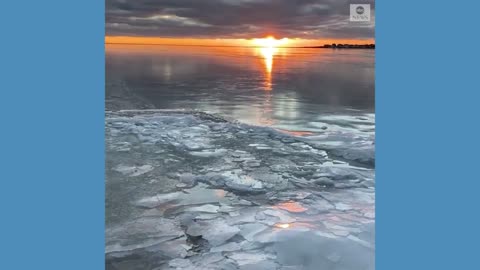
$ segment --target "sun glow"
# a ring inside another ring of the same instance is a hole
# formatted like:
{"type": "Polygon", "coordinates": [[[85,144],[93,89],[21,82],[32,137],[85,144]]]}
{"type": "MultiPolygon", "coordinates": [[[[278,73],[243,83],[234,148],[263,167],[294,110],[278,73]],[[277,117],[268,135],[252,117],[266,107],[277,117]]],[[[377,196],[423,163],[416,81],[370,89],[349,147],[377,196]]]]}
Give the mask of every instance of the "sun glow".
{"type": "Polygon", "coordinates": [[[269,36],[269,37],[258,39],[253,39],[253,43],[256,47],[257,46],[265,48],[272,48],[281,46],[286,45],[289,41],[289,39],[287,38],[280,39],[278,40],[273,37],[274,36],[269,36]]]}

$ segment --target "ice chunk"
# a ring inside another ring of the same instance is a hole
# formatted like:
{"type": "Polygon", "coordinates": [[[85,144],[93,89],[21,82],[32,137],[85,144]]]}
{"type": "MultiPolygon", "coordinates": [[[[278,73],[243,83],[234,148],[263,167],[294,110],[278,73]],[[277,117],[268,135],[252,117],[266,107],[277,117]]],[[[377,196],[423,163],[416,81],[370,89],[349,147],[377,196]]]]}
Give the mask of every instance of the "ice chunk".
{"type": "Polygon", "coordinates": [[[271,209],[269,209],[264,211],[265,214],[271,216],[277,217],[281,223],[291,223],[295,221],[296,221],[296,219],[280,211],[271,209]]]}
{"type": "Polygon", "coordinates": [[[217,214],[210,214],[206,213],[208,214],[200,214],[195,216],[194,218],[198,220],[210,220],[218,218],[220,216],[217,214]]]}
{"type": "Polygon", "coordinates": [[[268,227],[264,225],[257,223],[251,223],[249,224],[240,225],[238,226],[240,229],[240,235],[242,235],[246,240],[250,241],[254,241],[255,239],[255,235],[267,229],[268,227]]]}
{"type": "Polygon", "coordinates": [[[114,168],[114,170],[128,176],[134,177],[142,175],[151,171],[155,168],[154,167],[150,165],[136,166],[130,166],[122,165],[118,165],[118,166],[114,168]]]}
{"type": "Polygon", "coordinates": [[[190,186],[193,186],[195,183],[195,175],[194,175],[190,173],[184,173],[186,174],[181,174],[179,177],[179,179],[182,183],[183,184],[190,186]]]}
{"type": "Polygon", "coordinates": [[[334,181],[330,180],[331,179],[324,177],[320,177],[322,178],[315,179],[314,182],[317,185],[323,187],[334,187],[335,185],[334,181]]]}
{"type": "Polygon", "coordinates": [[[225,185],[229,188],[233,190],[244,192],[264,192],[264,190],[262,190],[263,186],[262,182],[256,180],[249,176],[233,174],[228,172],[221,175],[225,178],[225,185]]]}
{"type": "Polygon", "coordinates": [[[207,147],[208,146],[204,144],[206,143],[201,142],[191,141],[187,141],[183,142],[184,145],[187,149],[192,151],[201,150],[207,147]]]}
{"type": "Polygon", "coordinates": [[[252,204],[251,202],[244,199],[240,199],[237,201],[232,203],[232,205],[238,205],[247,206],[251,206],[252,204]]]}
{"type": "Polygon", "coordinates": [[[230,252],[240,250],[241,248],[240,244],[239,244],[235,242],[231,242],[220,246],[214,247],[210,249],[210,252],[230,252]]]}
{"type": "Polygon", "coordinates": [[[226,149],[214,149],[216,150],[211,150],[195,151],[191,151],[190,154],[194,156],[201,157],[206,157],[204,158],[211,157],[216,157],[224,155],[227,151],[226,149]]]}
{"type": "Polygon", "coordinates": [[[230,259],[226,258],[220,253],[216,252],[217,253],[207,253],[200,256],[194,257],[190,260],[196,265],[194,269],[187,268],[189,269],[181,269],[184,270],[195,270],[199,269],[210,270],[238,270],[234,261],[230,259]]]}
{"type": "Polygon", "coordinates": [[[175,259],[174,259],[169,262],[169,266],[173,268],[179,269],[194,269],[194,265],[192,263],[189,259],[185,259],[177,258],[175,259]]]}
{"type": "Polygon", "coordinates": [[[219,211],[220,212],[227,213],[232,212],[236,210],[236,208],[228,205],[226,204],[221,204],[219,211]]]}
{"type": "Polygon", "coordinates": [[[221,207],[214,205],[209,204],[205,205],[199,206],[187,208],[185,211],[194,212],[198,212],[213,213],[217,213],[220,208],[221,207]]]}
{"type": "Polygon", "coordinates": [[[218,220],[206,221],[198,221],[193,223],[189,226],[187,230],[187,234],[194,236],[201,236],[209,242],[213,246],[218,246],[224,244],[228,240],[241,231],[238,227],[231,226],[226,223],[222,218],[218,220]]]}
{"type": "Polygon", "coordinates": [[[106,239],[106,253],[114,252],[127,251],[144,248],[177,238],[184,235],[183,231],[176,221],[159,217],[143,217],[136,220],[134,220],[113,228],[107,228],[105,233],[106,239]]]}
{"type": "Polygon", "coordinates": [[[184,183],[180,183],[175,185],[177,186],[175,187],[182,189],[188,187],[188,185],[184,183]]]}
{"type": "Polygon", "coordinates": [[[202,204],[217,203],[227,201],[227,198],[225,198],[226,192],[220,189],[209,189],[203,184],[190,189],[183,189],[182,192],[176,192],[163,194],[159,194],[154,196],[148,197],[138,200],[135,204],[139,206],[150,208],[157,207],[164,204],[169,203],[171,207],[179,206],[196,205],[202,204]]]}
{"type": "Polygon", "coordinates": [[[145,248],[145,251],[148,252],[159,254],[161,254],[170,258],[174,258],[179,257],[183,258],[187,257],[188,253],[187,251],[192,248],[191,247],[187,245],[186,238],[187,237],[179,237],[181,238],[174,239],[167,241],[161,243],[157,245],[152,245],[145,248]]]}
{"type": "Polygon", "coordinates": [[[141,199],[136,202],[136,205],[149,208],[153,208],[165,203],[178,199],[182,196],[182,192],[173,192],[175,193],[159,194],[154,196],[141,199]]]}
{"type": "Polygon", "coordinates": [[[233,225],[245,224],[250,223],[254,223],[257,221],[256,217],[258,210],[258,209],[247,207],[249,208],[244,208],[239,210],[237,215],[236,215],[232,217],[227,220],[228,224],[233,225]]]}
{"type": "Polygon", "coordinates": [[[336,209],[341,211],[345,211],[350,210],[353,208],[347,204],[343,203],[339,202],[341,203],[336,203],[335,206],[336,209]]]}
{"type": "Polygon", "coordinates": [[[256,264],[269,259],[269,256],[265,254],[259,253],[241,252],[235,252],[227,257],[231,258],[236,261],[239,266],[249,265],[252,264],[256,264]]]}
{"type": "Polygon", "coordinates": [[[242,270],[256,270],[260,269],[265,270],[277,270],[278,265],[274,262],[269,260],[267,261],[262,261],[241,265],[239,269],[242,270]]]}

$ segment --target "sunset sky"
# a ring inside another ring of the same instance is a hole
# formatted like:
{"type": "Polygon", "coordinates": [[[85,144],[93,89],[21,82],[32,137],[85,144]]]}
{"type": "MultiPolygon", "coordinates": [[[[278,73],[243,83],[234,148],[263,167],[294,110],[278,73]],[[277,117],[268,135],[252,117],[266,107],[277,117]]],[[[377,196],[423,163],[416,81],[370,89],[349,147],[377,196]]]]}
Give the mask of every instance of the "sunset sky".
{"type": "Polygon", "coordinates": [[[349,6],[352,1],[338,0],[186,0],[106,0],[106,43],[174,44],[179,45],[224,45],[228,46],[243,45],[252,45],[252,39],[273,36],[278,39],[289,38],[288,46],[320,45],[330,43],[374,43],[375,15],[375,6],[372,0],[355,1],[354,3],[369,3],[372,8],[371,12],[372,16],[371,22],[363,23],[349,21],[349,6]]]}

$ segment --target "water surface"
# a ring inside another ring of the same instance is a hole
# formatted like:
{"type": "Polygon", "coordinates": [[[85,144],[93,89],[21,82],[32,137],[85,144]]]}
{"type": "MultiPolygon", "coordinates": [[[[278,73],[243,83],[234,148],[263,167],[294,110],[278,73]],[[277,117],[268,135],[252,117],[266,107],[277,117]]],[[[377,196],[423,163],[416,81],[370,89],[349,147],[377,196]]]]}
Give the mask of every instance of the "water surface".
{"type": "Polygon", "coordinates": [[[301,48],[262,48],[173,46],[107,45],[106,56],[107,110],[150,108],[171,109],[192,109],[219,114],[251,124],[276,126],[292,130],[315,129],[314,123],[320,115],[337,114],[374,113],[374,50],[344,50],[301,48]]]}

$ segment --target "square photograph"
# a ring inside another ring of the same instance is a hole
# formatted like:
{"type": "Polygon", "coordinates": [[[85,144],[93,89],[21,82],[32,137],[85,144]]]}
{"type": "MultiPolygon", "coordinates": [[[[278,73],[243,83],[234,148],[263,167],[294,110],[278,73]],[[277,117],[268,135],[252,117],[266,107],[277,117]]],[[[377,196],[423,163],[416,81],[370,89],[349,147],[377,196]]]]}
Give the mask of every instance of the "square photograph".
{"type": "Polygon", "coordinates": [[[312,0],[105,0],[105,266],[107,270],[193,270],[197,269],[266,270],[375,270],[375,1],[312,0]]]}

